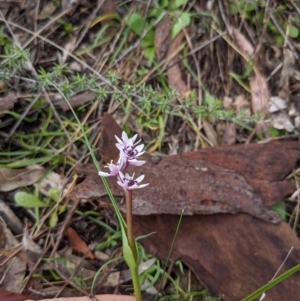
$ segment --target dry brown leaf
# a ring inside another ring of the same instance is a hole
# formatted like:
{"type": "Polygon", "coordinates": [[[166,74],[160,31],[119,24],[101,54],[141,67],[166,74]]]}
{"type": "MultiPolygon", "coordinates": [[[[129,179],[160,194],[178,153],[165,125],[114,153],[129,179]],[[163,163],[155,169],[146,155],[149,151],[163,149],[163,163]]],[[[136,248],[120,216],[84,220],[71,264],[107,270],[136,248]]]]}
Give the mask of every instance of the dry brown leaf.
{"type": "MultiPolygon", "coordinates": [[[[269,115],[269,100],[270,96],[269,91],[265,77],[261,71],[256,57],[254,63],[254,69],[249,77],[249,81],[251,92],[252,107],[253,113],[262,112],[266,119],[269,115]]],[[[250,43],[238,29],[233,29],[233,35],[235,39],[237,44],[244,54],[246,55],[247,59],[251,58],[254,52],[253,46],[250,43]]]]}
{"type": "Polygon", "coordinates": [[[249,57],[251,57],[252,56],[254,52],[254,48],[253,47],[251,44],[239,30],[233,27],[232,32],[237,44],[242,51],[249,57]]]}
{"type": "MultiPolygon", "coordinates": [[[[0,300],[3,301],[25,301],[29,299],[39,300],[40,298],[30,296],[22,294],[14,293],[10,291],[5,290],[1,288],[0,289],[0,300]]],[[[1,9],[1,4],[0,7],[1,9]]]]}
{"type": "MultiPolygon", "coordinates": [[[[88,297],[81,297],[63,298],[45,299],[39,300],[42,301],[92,301],[96,299],[103,301],[134,301],[136,300],[135,297],[131,296],[123,295],[125,296],[119,295],[95,295],[93,299],[92,299],[88,297]]],[[[25,300],[28,301],[34,301],[32,300],[25,300]]]]}
{"type": "Polygon", "coordinates": [[[244,95],[240,94],[242,95],[238,95],[234,100],[234,104],[233,104],[238,113],[239,112],[242,110],[249,112],[249,117],[251,113],[250,110],[250,104],[247,100],[244,95]]]}
{"type": "Polygon", "coordinates": [[[155,34],[154,45],[155,43],[155,49],[157,56],[159,60],[165,56],[167,52],[170,41],[171,21],[170,15],[166,15],[159,23],[156,29],[155,34]]]}
{"type": "MultiPolygon", "coordinates": [[[[210,154],[200,151],[165,157],[157,164],[151,163],[153,156],[147,155],[141,158],[148,162],[139,168],[139,173],[146,175],[144,180],[152,184],[146,188],[135,191],[133,199],[133,213],[139,215],[162,214],[179,214],[184,210],[185,215],[202,214],[233,213],[245,212],[265,221],[276,223],[280,221],[279,215],[272,210],[268,210],[264,203],[266,202],[274,204],[286,195],[293,192],[295,186],[291,183],[277,180],[275,187],[269,183],[266,188],[271,195],[267,196],[262,190],[262,194],[252,187],[250,180],[257,177],[250,172],[250,176],[246,178],[247,169],[239,174],[233,170],[208,162],[210,154]]],[[[93,165],[77,165],[76,172],[81,175],[87,175],[85,181],[76,186],[71,193],[72,197],[88,199],[100,199],[110,204],[106,191],[93,165]]],[[[255,154],[251,157],[254,163],[258,153],[265,158],[269,156],[261,165],[262,169],[266,167],[270,158],[274,163],[274,158],[280,154],[282,165],[292,167],[300,152],[300,145],[295,143],[277,143],[273,142],[265,145],[256,145],[255,154]],[[292,150],[293,146],[297,149],[293,154],[292,150]],[[286,162],[285,157],[289,157],[286,162]],[[276,154],[273,153],[276,148],[276,154]]],[[[240,159],[243,165],[250,159],[253,149],[245,147],[225,146],[209,149],[213,155],[215,150],[221,151],[229,156],[232,155],[232,165],[240,159]]],[[[108,178],[107,180],[114,196],[120,201],[125,194],[114,178],[108,178]]],[[[120,204],[120,209],[125,213],[125,206],[120,204]]],[[[129,168],[128,171],[131,175],[136,170],[129,168]]]]}
{"type": "Polygon", "coordinates": [[[8,227],[13,233],[18,234],[22,234],[23,232],[23,225],[19,218],[18,218],[8,205],[8,204],[0,199],[0,215],[8,226],[8,227]]]}
{"type": "Polygon", "coordinates": [[[259,71],[257,71],[255,75],[253,72],[249,79],[250,87],[251,91],[252,109],[254,113],[261,112],[264,114],[264,115],[266,119],[269,115],[269,100],[270,96],[268,88],[266,81],[266,77],[259,71]]]}
{"type": "Polygon", "coordinates": [[[30,235],[29,232],[29,227],[28,223],[26,223],[22,239],[22,249],[24,252],[27,258],[27,262],[29,266],[30,269],[34,268],[36,264],[41,257],[43,253],[43,251],[41,247],[36,243],[34,241],[30,235]]]}
{"type": "Polygon", "coordinates": [[[54,14],[57,9],[57,4],[53,2],[48,2],[42,9],[42,10],[39,15],[38,14],[37,20],[44,20],[48,18],[54,14]]]}
{"type": "Polygon", "coordinates": [[[25,0],[7,0],[3,1],[4,0],[0,1],[0,8],[2,9],[6,9],[10,7],[14,6],[14,7],[19,5],[23,3],[22,2],[25,0]]]}
{"type": "Polygon", "coordinates": [[[55,172],[50,172],[40,181],[39,190],[42,194],[48,197],[51,197],[49,193],[50,188],[54,188],[60,191],[61,193],[61,195],[65,195],[67,193],[68,189],[68,185],[64,185],[64,178],[59,174],[55,172]]]}
{"type": "MultiPolygon", "coordinates": [[[[256,144],[237,146],[227,146],[204,149],[198,152],[186,153],[182,155],[170,156],[156,161],[153,156],[148,156],[142,171],[151,185],[147,186],[150,190],[143,195],[139,194],[143,189],[135,191],[133,195],[138,198],[135,210],[144,215],[150,205],[155,204],[157,214],[134,217],[134,227],[136,236],[153,232],[158,233],[143,240],[144,245],[154,254],[165,259],[170,249],[175,230],[178,223],[179,216],[161,214],[161,209],[187,205],[193,199],[192,187],[204,194],[209,191],[209,197],[194,195],[196,201],[204,200],[207,206],[212,205],[217,212],[214,202],[216,196],[223,200],[227,198],[233,207],[253,194],[261,200],[261,205],[252,200],[245,201],[253,211],[258,209],[256,217],[267,220],[266,216],[272,213],[265,208],[279,201],[282,196],[294,192],[294,184],[282,180],[292,168],[300,153],[300,144],[291,142],[278,143],[273,142],[266,144],[256,144]],[[206,183],[206,172],[212,183],[206,183]],[[231,182],[233,191],[228,191],[230,185],[225,182],[231,182]],[[242,195],[234,196],[233,192],[239,191],[242,195]],[[144,196],[147,202],[140,202],[144,196]],[[201,177],[194,175],[201,172],[201,177]],[[165,193],[165,198],[159,198],[165,193]],[[197,185],[194,179],[198,179],[197,185]],[[158,197],[159,202],[155,203],[158,197]]],[[[292,246],[298,246],[298,238],[284,221],[276,226],[245,214],[230,215],[226,214],[215,214],[211,216],[184,216],[172,253],[172,260],[179,258],[193,270],[198,278],[214,296],[221,295],[225,301],[239,300],[266,283],[272,278],[292,246]]],[[[74,189],[73,196],[98,199],[106,192],[101,189],[101,182],[94,167],[85,165],[78,169],[78,173],[87,175],[86,180],[74,189]]],[[[300,281],[298,273],[282,283],[272,291],[268,292],[267,300],[291,300],[296,300],[300,290],[291,290],[300,281]]],[[[296,265],[300,259],[300,253],[298,248],[285,263],[284,270],[296,265]]],[[[123,195],[123,191],[117,191],[115,179],[108,179],[114,195],[123,195]]],[[[108,155],[116,145],[111,139],[103,151],[108,155]]]]}
{"type": "Polygon", "coordinates": [[[76,46],[76,37],[75,35],[71,35],[70,37],[65,43],[63,47],[63,52],[61,56],[59,52],[59,64],[61,65],[65,64],[65,63],[68,58],[70,53],[72,53],[74,49],[76,46]]]}
{"type": "Polygon", "coordinates": [[[112,14],[116,12],[116,1],[114,0],[104,0],[104,1],[99,10],[99,15],[101,15],[112,14]]]}
{"type": "Polygon", "coordinates": [[[5,97],[1,97],[0,100],[0,117],[4,115],[5,114],[4,110],[5,111],[9,110],[14,107],[14,105],[17,101],[18,99],[15,94],[16,93],[10,92],[12,93],[8,93],[5,97]]]}
{"type": "Polygon", "coordinates": [[[210,146],[217,146],[218,144],[217,134],[215,130],[211,124],[207,121],[203,119],[202,121],[203,129],[208,139],[210,146]]]}
{"type": "MultiPolygon", "coordinates": [[[[23,285],[23,280],[25,276],[26,270],[26,262],[23,261],[24,257],[20,256],[15,256],[9,261],[0,267],[0,274],[5,276],[1,282],[1,288],[16,293],[20,291],[23,285]]],[[[0,249],[8,250],[12,249],[20,244],[8,228],[0,216],[0,249]]],[[[5,300],[7,299],[2,299],[5,300]]]]}
{"type": "MultiPolygon", "coordinates": [[[[179,155],[175,155],[156,160],[154,155],[143,154],[147,164],[140,167],[138,172],[145,175],[145,180],[152,184],[143,189],[135,191],[133,202],[133,213],[139,215],[162,214],[181,214],[182,210],[188,215],[198,214],[229,213],[245,212],[261,219],[271,222],[279,222],[279,217],[274,211],[268,210],[266,206],[273,205],[286,195],[293,192],[294,184],[280,180],[292,169],[296,160],[300,153],[300,144],[291,142],[281,143],[273,142],[263,145],[225,146],[218,148],[204,149],[198,152],[189,152],[179,155]],[[251,185],[256,179],[264,184],[264,190],[257,189],[256,184],[251,185]]],[[[107,197],[107,193],[93,165],[77,165],[76,170],[79,175],[87,176],[84,182],[76,186],[70,195],[73,197],[106,201],[110,204],[107,197]]],[[[114,195],[122,199],[124,194],[122,189],[116,182],[114,178],[107,178],[108,182],[114,195]]],[[[112,138],[106,140],[105,148],[101,149],[101,154],[109,157],[116,149],[115,142],[112,138]]],[[[113,121],[111,120],[101,128],[102,136],[109,136],[113,121]]],[[[125,211],[124,205],[120,205],[120,209],[125,211]]],[[[129,174],[135,171],[129,167],[129,174]]]]}
{"type": "MultiPolygon", "coordinates": [[[[73,109],[81,105],[91,101],[96,97],[95,93],[91,91],[87,91],[70,97],[69,101],[73,109]]],[[[53,100],[54,105],[57,105],[65,112],[69,110],[69,107],[65,100],[63,99],[59,96],[59,97],[53,100]]]]}
{"type": "Polygon", "coordinates": [[[287,108],[287,104],[285,100],[279,97],[275,96],[274,96],[270,98],[270,105],[269,112],[272,113],[277,112],[283,110],[285,110],[287,108]]]}
{"type": "Polygon", "coordinates": [[[90,250],[88,246],[86,244],[79,236],[76,232],[75,230],[70,227],[66,230],[66,235],[73,249],[78,252],[84,255],[88,258],[92,260],[94,259],[94,255],[93,254],[90,250]]]}
{"type": "Polygon", "coordinates": [[[119,154],[119,150],[115,147],[111,147],[111,146],[116,144],[116,141],[115,136],[121,137],[122,130],[120,128],[111,115],[105,112],[102,118],[101,129],[105,128],[105,131],[101,130],[101,138],[99,142],[99,151],[102,159],[107,163],[118,158],[119,154]]]}
{"type": "Polygon", "coordinates": [[[225,96],[223,99],[222,105],[223,103],[223,108],[226,110],[231,110],[233,106],[233,99],[231,97],[225,96]]]}
{"type": "Polygon", "coordinates": [[[42,177],[45,172],[44,168],[38,165],[31,165],[27,167],[20,169],[16,169],[0,168],[0,191],[11,191],[17,188],[18,188],[31,185],[35,183],[42,177]]]}
{"type": "Polygon", "coordinates": [[[219,144],[224,145],[234,145],[236,141],[236,125],[232,123],[226,123],[228,122],[219,121],[216,127],[218,135],[218,138],[219,144]]]}
{"type": "MultiPolygon", "coordinates": [[[[182,73],[180,67],[178,63],[178,57],[176,54],[176,56],[172,58],[169,62],[168,67],[168,82],[170,87],[174,89],[180,94],[186,96],[187,96],[189,90],[186,84],[183,80],[182,77],[182,73]]],[[[168,53],[168,57],[169,57],[173,56],[175,52],[179,49],[181,43],[184,36],[184,32],[182,30],[171,42],[169,46],[168,53]]]]}
{"type": "Polygon", "coordinates": [[[288,115],[287,112],[283,111],[279,112],[277,112],[272,114],[272,117],[271,122],[274,128],[278,129],[283,130],[283,129],[289,132],[295,131],[294,130],[295,128],[288,115]]]}
{"type": "Polygon", "coordinates": [[[72,9],[74,8],[82,2],[82,4],[85,4],[83,3],[87,1],[75,0],[62,0],[61,5],[63,11],[72,9]]]}
{"type": "Polygon", "coordinates": [[[280,91],[278,92],[278,96],[282,98],[289,103],[290,99],[290,81],[292,77],[295,80],[300,81],[300,72],[297,70],[295,58],[293,51],[290,50],[286,48],[283,53],[284,57],[282,69],[279,86],[280,86],[280,91]]]}
{"type": "MultiPolygon", "coordinates": [[[[298,264],[300,260],[300,251],[297,237],[288,224],[283,222],[277,225],[269,224],[245,214],[233,215],[197,216],[183,217],[175,243],[172,249],[171,259],[175,260],[179,258],[188,265],[202,284],[215,296],[221,296],[224,301],[240,300],[263,285],[268,283],[283,262],[291,247],[295,246],[294,250],[285,263],[279,274],[298,264]]],[[[167,258],[178,223],[179,217],[172,215],[154,215],[150,216],[134,216],[134,222],[135,236],[155,232],[155,234],[143,239],[143,243],[150,252],[163,259],[167,258]]],[[[298,272],[269,290],[264,301],[282,300],[283,301],[298,300],[300,289],[299,283],[300,275],[298,272]]]]}

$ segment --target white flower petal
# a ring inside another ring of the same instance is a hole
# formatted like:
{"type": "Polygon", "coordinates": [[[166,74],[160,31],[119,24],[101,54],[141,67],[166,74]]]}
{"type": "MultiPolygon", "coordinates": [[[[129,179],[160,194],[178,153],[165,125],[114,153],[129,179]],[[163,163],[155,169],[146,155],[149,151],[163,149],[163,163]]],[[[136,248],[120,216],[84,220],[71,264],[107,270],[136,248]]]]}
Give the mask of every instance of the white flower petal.
{"type": "Polygon", "coordinates": [[[123,143],[127,144],[125,143],[127,143],[129,139],[127,134],[124,130],[122,133],[122,137],[123,143]]]}
{"type": "Polygon", "coordinates": [[[143,188],[149,185],[149,183],[145,184],[139,185],[139,188],[143,188]]]}
{"type": "Polygon", "coordinates": [[[99,171],[98,174],[99,176],[106,177],[113,176],[109,173],[107,173],[105,172],[99,171]]]}
{"type": "Polygon", "coordinates": [[[148,182],[147,184],[143,184],[141,185],[135,184],[129,187],[130,190],[135,189],[139,189],[144,187],[150,184],[148,182]]]}
{"type": "Polygon", "coordinates": [[[123,142],[120,138],[115,135],[116,140],[121,144],[123,144],[123,142]]]}
{"type": "Polygon", "coordinates": [[[144,144],[141,144],[135,147],[135,149],[139,152],[141,152],[144,147],[144,144]]]}
{"type": "Polygon", "coordinates": [[[149,185],[149,183],[145,184],[142,184],[137,187],[137,188],[141,188],[145,187],[149,185]]]}
{"type": "Polygon", "coordinates": [[[125,178],[129,180],[133,180],[134,178],[135,173],[134,172],[132,176],[130,176],[127,172],[125,175],[125,178]]]}
{"type": "Polygon", "coordinates": [[[134,136],[130,138],[132,143],[133,145],[134,143],[134,142],[136,139],[138,135],[136,133],[134,136]]]}
{"type": "Polygon", "coordinates": [[[136,179],[134,180],[139,183],[144,179],[145,175],[142,175],[140,176],[136,179]]]}
{"type": "Polygon", "coordinates": [[[119,181],[117,181],[117,184],[120,186],[124,189],[126,189],[126,184],[123,183],[119,181]]]}
{"type": "Polygon", "coordinates": [[[144,151],[139,153],[135,156],[138,157],[145,153],[144,151]]]}
{"type": "Polygon", "coordinates": [[[129,164],[133,166],[140,166],[144,164],[145,162],[146,164],[146,161],[133,159],[132,160],[128,160],[129,164]]]}

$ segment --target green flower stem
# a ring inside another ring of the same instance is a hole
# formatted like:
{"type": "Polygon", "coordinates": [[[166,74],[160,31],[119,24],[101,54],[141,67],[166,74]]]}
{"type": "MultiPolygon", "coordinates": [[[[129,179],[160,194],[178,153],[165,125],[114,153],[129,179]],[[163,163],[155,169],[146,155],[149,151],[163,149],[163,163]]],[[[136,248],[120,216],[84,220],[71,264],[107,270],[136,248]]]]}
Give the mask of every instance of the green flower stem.
{"type": "Polygon", "coordinates": [[[132,190],[126,190],[125,188],[126,204],[126,216],[127,232],[128,242],[131,249],[134,254],[134,239],[133,235],[132,218],[132,190]]]}
{"type": "Polygon", "coordinates": [[[136,268],[134,270],[130,269],[133,283],[134,290],[134,294],[136,299],[136,301],[142,301],[142,298],[140,284],[139,280],[138,265],[136,265],[136,268]]]}
{"type": "Polygon", "coordinates": [[[136,247],[136,243],[134,239],[133,232],[132,211],[132,190],[126,190],[125,188],[126,204],[126,216],[127,232],[128,244],[132,252],[134,259],[135,257],[136,264],[132,266],[129,265],[131,273],[136,301],[142,301],[142,299],[139,280],[138,265],[138,256],[136,247]]]}

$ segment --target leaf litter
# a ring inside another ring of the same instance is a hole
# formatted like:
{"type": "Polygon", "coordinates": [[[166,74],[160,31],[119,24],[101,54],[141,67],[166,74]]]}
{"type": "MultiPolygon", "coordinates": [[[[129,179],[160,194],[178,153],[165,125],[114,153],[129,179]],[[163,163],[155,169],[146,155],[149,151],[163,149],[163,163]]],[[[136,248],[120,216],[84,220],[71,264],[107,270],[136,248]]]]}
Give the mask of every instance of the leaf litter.
{"type": "Polygon", "coordinates": [[[29,167],[18,169],[0,168],[0,191],[5,192],[14,190],[17,188],[24,186],[29,186],[36,183],[44,174],[45,173],[45,169],[41,166],[37,165],[30,165],[29,167]]]}
{"type": "MultiPolygon", "coordinates": [[[[286,269],[296,264],[300,258],[300,252],[296,235],[285,222],[280,221],[279,215],[269,208],[294,191],[294,184],[284,180],[294,165],[300,153],[299,143],[289,142],[273,142],[265,144],[258,144],[209,148],[198,151],[165,157],[152,164],[151,155],[143,156],[147,163],[140,170],[152,185],[135,193],[133,201],[136,236],[154,232],[158,233],[143,240],[143,244],[159,258],[166,258],[172,242],[173,233],[181,213],[193,216],[184,216],[172,254],[172,260],[180,259],[193,270],[196,276],[213,295],[221,295],[224,300],[239,300],[269,281],[274,274],[291,247],[295,247],[284,268],[286,269]]],[[[76,169],[78,174],[87,178],[70,193],[72,197],[105,201],[106,192],[93,165],[79,165],[76,169]]],[[[294,275],[267,295],[266,300],[274,300],[274,296],[291,300],[299,293],[288,289],[294,287],[300,276],[294,275]]],[[[108,182],[115,197],[121,198],[122,192],[115,183],[108,178],[108,182]]],[[[101,153],[109,157],[115,145],[107,143],[101,153]]],[[[109,136],[110,128],[102,126],[103,137],[109,136]]],[[[124,206],[120,204],[120,209],[125,212],[124,206]]]]}

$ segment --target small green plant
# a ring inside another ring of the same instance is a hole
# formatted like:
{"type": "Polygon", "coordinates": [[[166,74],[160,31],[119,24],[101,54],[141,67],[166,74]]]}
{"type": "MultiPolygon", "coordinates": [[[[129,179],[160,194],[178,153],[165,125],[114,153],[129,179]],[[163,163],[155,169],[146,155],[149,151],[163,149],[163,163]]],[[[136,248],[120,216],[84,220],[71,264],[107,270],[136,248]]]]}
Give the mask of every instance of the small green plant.
{"type": "Polygon", "coordinates": [[[286,202],[282,200],[283,201],[281,201],[277,204],[273,206],[272,205],[272,210],[276,211],[280,214],[281,220],[286,221],[287,219],[287,215],[288,217],[286,202]]]}
{"type": "MultiPolygon", "coordinates": [[[[278,4],[277,7],[273,8],[271,12],[272,18],[268,19],[267,26],[268,32],[272,33],[271,37],[273,37],[277,45],[283,45],[285,40],[284,36],[287,31],[287,36],[293,39],[297,39],[299,36],[299,17],[294,15],[291,19],[291,22],[286,20],[285,16],[282,12],[289,9],[294,9],[287,4],[278,4]]],[[[231,0],[229,5],[230,13],[233,15],[239,15],[241,19],[249,20],[254,25],[258,27],[262,28],[263,26],[265,15],[265,3],[261,1],[235,0],[231,0]]]]}
{"type": "Polygon", "coordinates": [[[175,38],[178,34],[184,27],[189,26],[191,22],[191,18],[192,14],[188,12],[181,11],[180,7],[186,4],[187,0],[179,0],[175,1],[163,0],[164,1],[159,1],[155,7],[150,9],[149,13],[149,17],[155,19],[151,24],[138,12],[132,13],[129,17],[127,21],[127,25],[129,29],[141,38],[140,46],[144,49],[144,56],[148,61],[148,65],[151,66],[154,60],[155,54],[154,36],[155,36],[154,24],[161,20],[165,14],[171,14],[173,17],[173,23],[171,33],[171,38],[175,38]]]}
{"type": "Polygon", "coordinates": [[[118,241],[121,239],[122,235],[121,231],[116,232],[112,234],[110,231],[108,231],[104,234],[105,240],[106,241],[104,241],[98,245],[97,245],[95,249],[101,251],[105,250],[106,249],[111,247],[115,247],[118,245],[118,241]]]}
{"type": "Polygon", "coordinates": [[[192,13],[183,11],[180,8],[186,4],[188,0],[177,0],[175,1],[163,0],[158,2],[157,6],[150,11],[150,16],[153,16],[158,17],[161,13],[163,11],[173,16],[173,21],[171,33],[171,39],[175,38],[182,29],[190,25],[191,21],[192,13]]]}
{"type": "Polygon", "coordinates": [[[0,26],[0,46],[3,47],[10,47],[12,43],[11,42],[6,36],[4,32],[5,27],[4,26],[0,26]]]}
{"type": "Polygon", "coordinates": [[[75,29],[74,28],[72,23],[71,22],[67,22],[62,19],[58,19],[56,22],[61,25],[62,25],[63,29],[61,32],[61,36],[64,36],[69,35],[74,32],[75,29]]]}
{"type": "Polygon", "coordinates": [[[4,60],[2,61],[1,66],[0,79],[3,80],[7,79],[9,76],[13,76],[17,74],[23,69],[24,69],[26,63],[29,61],[28,56],[29,50],[23,50],[17,47],[15,47],[11,45],[8,45],[4,47],[4,54],[0,54],[0,58],[4,60]]]}
{"type": "Polygon", "coordinates": [[[55,187],[49,189],[48,193],[50,198],[40,198],[35,192],[35,194],[23,191],[17,192],[14,197],[17,204],[22,207],[27,208],[33,208],[35,211],[36,225],[40,226],[40,217],[39,219],[40,214],[39,212],[41,208],[49,208],[53,207],[54,209],[50,214],[48,220],[50,227],[55,227],[58,221],[58,216],[66,210],[65,206],[58,203],[60,198],[60,191],[55,187]]]}
{"type": "Polygon", "coordinates": [[[260,5],[258,1],[254,0],[253,1],[243,0],[232,0],[230,1],[229,2],[229,8],[230,12],[232,15],[236,15],[239,14],[241,18],[249,19],[252,15],[252,12],[256,12],[255,11],[259,6],[260,5]]]}
{"type": "MultiPolygon", "coordinates": [[[[146,146],[152,151],[160,147],[163,140],[164,132],[168,118],[172,115],[187,121],[196,131],[196,125],[192,123],[194,118],[200,117],[211,120],[224,120],[236,123],[248,130],[252,130],[249,124],[257,120],[260,116],[249,116],[242,111],[241,112],[227,111],[222,108],[220,100],[211,96],[207,92],[204,96],[204,101],[202,105],[198,105],[197,97],[193,91],[180,103],[176,102],[177,95],[175,91],[166,87],[154,90],[152,87],[144,84],[136,86],[126,82],[122,84],[119,90],[112,89],[109,85],[99,85],[99,81],[95,76],[76,74],[68,74],[67,65],[55,65],[49,70],[40,69],[35,79],[29,81],[34,91],[42,92],[44,88],[49,91],[53,90],[53,83],[67,98],[79,92],[87,90],[94,91],[96,95],[96,100],[104,101],[109,97],[113,97],[115,101],[119,103],[126,114],[131,110],[133,103],[136,109],[136,122],[141,128],[157,132],[157,137],[146,146]]],[[[37,110],[29,117],[24,117],[24,121],[30,122],[43,121],[42,132],[33,135],[22,133],[22,137],[16,133],[16,138],[21,139],[29,153],[28,160],[13,160],[14,153],[11,151],[11,162],[3,161],[3,164],[9,164],[14,168],[27,165],[33,163],[43,163],[55,159],[58,165],[64,159],[60,154],[65,148],[66,142],[66,130],[70,133],[77,132],[77,125],[75,119],[70,122],[66,120],[67,127],[64,131],[51,120],[52,116],[52,110],[48,107],[48,116],[45,114],[47,110],[37,110]],[[40,148],[41,142],[45,143],[44,146],[49,145],[55,141],[59,150],[54,158],[51,149],[40,148]],[[54,127],[58,130],[48,131],[49,127],[54,127]],[[41,152],[44,152],[44,157],[40,157],[41,152]],[[31,146],[36,144],[36,149],[31,146]]],[[[7,60],[2,76],[9,78],[11,72],[15,72],[21,68],[27,60],[26,51],[7,49],[10,54],[9,64],[7,60]],[[19,65],[16,70],[15,65],[19,65]]],[[[107,78],[112,85],[120,85],[120,80],[115,71],[107,71],[107,78]]],[[[45,99],[39,98],[34,104],[34,108],[43,107],[46,103],[45,99]]],[[[6,113],[10,114],[16,118],[21,118],[21,113],[11,110],[6,113]]],[[[82,138],[78,134],[72,138],[74,142],[82,138]]],[[[89,129],[87,125],[83,125],[85,133],[89,134],[89,129]]],[[[247,74],[251,68],[251,63],[246,69],[247,74]]],[[[245,75],[239,78],[242,81],[245,75]]]]}

